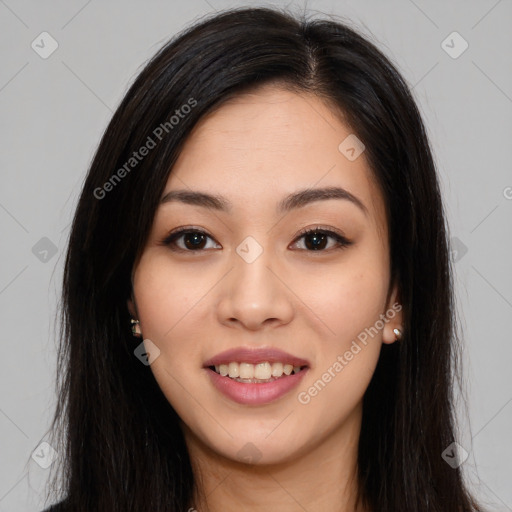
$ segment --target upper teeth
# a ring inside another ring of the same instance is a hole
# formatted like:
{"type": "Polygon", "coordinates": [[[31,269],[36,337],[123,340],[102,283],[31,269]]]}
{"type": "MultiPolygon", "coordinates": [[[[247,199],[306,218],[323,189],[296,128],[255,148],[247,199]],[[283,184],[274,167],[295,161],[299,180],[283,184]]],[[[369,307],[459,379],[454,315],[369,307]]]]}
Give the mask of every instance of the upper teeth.
{"type": "Polygon", "coordinates": [[[272,377],[279,378],[284,374],[289,375],[293,372],[298,373],[302,367],[289,364],[284,364],[280,362],[273,363],[265,362],[255,364],[245,363],[231,362],[228,364],[215,365],[215,371],[222,376],[228,376],[232,378],[251,379],[255,378],[256,379],[266,380],[272,377]]]}

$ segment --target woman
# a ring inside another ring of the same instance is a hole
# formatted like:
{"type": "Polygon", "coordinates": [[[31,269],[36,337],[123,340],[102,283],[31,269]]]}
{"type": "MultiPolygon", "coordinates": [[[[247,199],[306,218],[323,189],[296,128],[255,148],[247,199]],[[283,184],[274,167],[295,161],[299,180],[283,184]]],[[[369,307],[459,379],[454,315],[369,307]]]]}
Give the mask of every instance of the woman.
{"type": "Polygon", "coordinates": [[[377,48],[348,26],[335,21],[303,21],[274,9],[249,8],[223,12],[193,26],[168,43],[144,68],[117,110],[102,139],[86,179],[73,222],[66,261],[63,294],[60,400],[53,426],[65,462],[53,485],[67,497],[56,511],[306,510],[311,511],[447,512],[480,510],[464,485],[454,437],[451,381],[456,346],[452,284],[443,207],[429,143],[416,104],[398,71],[377,48]]]}

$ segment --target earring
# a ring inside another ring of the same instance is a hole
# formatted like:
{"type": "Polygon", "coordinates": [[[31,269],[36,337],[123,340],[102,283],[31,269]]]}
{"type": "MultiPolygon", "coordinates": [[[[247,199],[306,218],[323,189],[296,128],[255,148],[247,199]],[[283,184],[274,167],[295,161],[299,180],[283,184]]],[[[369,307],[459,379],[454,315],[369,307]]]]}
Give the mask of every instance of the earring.
{"type": "Polygon", "coordinates": [[[402,336],[402,331],[400,329],[396,328],[394,328],[393,331],[396,337],[395,340],[401,340],[402,336]]]}
{"type": "Polygon", "coordinates": [[[134,337],[140,338],[142,335],[139,323],[139,320],[131,319],[131,325],[132,333],[134,337]]]}

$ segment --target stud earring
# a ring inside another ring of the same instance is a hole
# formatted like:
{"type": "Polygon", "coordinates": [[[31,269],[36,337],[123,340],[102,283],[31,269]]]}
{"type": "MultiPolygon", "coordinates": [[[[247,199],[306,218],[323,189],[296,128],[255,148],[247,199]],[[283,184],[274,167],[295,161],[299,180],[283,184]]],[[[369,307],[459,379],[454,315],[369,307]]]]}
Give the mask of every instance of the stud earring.
{"type": "Polygon", "coordinates": [[[131,325],[132,333],[134,337],[140,338],[142,335],[139,323],[139,320],[131,319],[131,325]]]}
{"type": "Polygon", "coordinates": [[[393,331],[396,337],[395,340],[401,340],[402,336],[402,331],[400,329],[396,328],[394,328],[393,331]]]}

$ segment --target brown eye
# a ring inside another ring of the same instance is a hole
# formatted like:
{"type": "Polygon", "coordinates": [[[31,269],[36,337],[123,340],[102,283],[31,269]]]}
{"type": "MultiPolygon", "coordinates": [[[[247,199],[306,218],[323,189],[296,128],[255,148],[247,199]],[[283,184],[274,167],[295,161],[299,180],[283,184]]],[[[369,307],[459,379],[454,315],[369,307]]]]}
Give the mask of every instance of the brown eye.
{"type": "Polygon", "coordinates": [[[163,245],[169,246],[174,250],[179,250],[189,252],[199,251],[211,248],[213,247],[205,247],[208,239],[213,240],[208,234],[203,231],[195,229],[182,229],[172,233],[162,241],[163,245]]]}
{"type": "Polygon", "coordinates": [[[203,234],[192,232],[190,233],[186,233],[182,235],[184,243],[187,249],[195,250],[196,249],[203,249],[205,244],[206,236],[203,234]]]}
{"type": "Polygon", "coordinates": [[[329,236],[323,233],[315,232],[305,236],[305,245],[307,249],[314,250],[318,250],[325,249],[328,241],[329,236]]]}
{"type": "Polygon", "coordinates": [[[300,240],[304,239],[305,250],[310,251],[308,252],[315,251],[326,252],[326,248],[329,243],[329,239],[334,240],[334,244],[330,246],[327,250],[334,249],[340,249],[348,246],[352,243],[340,234],[333,231],[317,228],[309,229],[302,232],[300,236],[297,238],[295,243],[300,240]]]}

